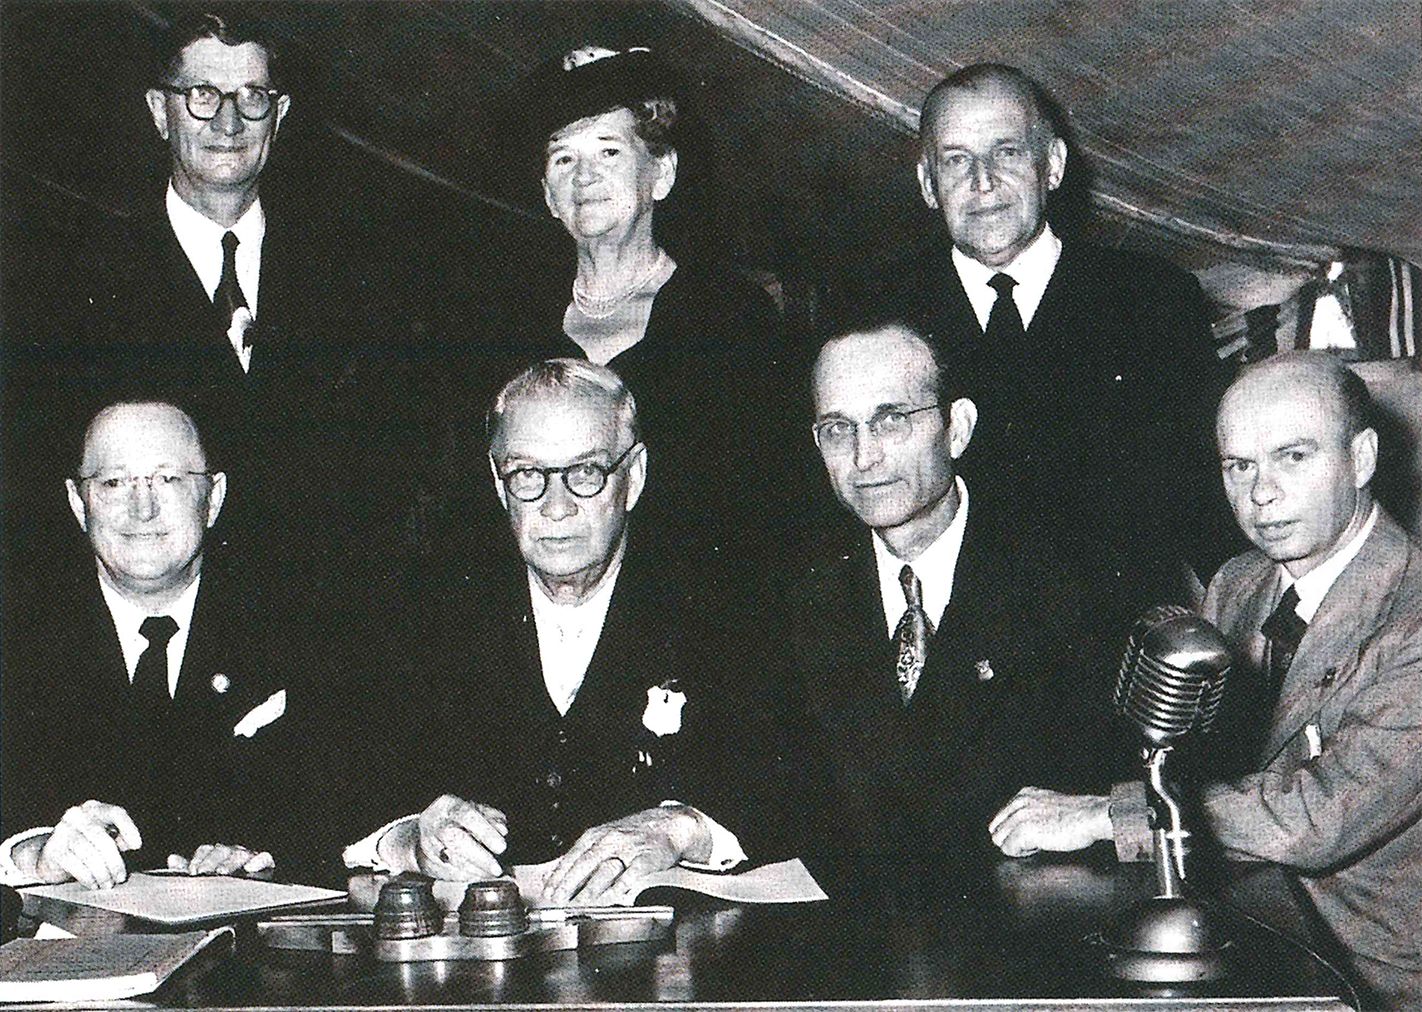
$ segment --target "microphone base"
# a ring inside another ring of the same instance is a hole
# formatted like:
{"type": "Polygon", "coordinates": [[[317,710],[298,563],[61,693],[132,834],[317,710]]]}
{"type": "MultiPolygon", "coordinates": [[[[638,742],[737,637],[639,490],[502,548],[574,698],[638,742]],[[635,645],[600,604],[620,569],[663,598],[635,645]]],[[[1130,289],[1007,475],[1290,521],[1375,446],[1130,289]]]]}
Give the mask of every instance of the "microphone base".
{"type": "Polygon", "coordinates": [[[1105,941],[1106,972],[1115,978],[1135,982],[1169,984],[1219,980],[1227,975],[1226,955],[1232,944],[1214,925],[1216,918],[1210,905],[1193,899],[1157,897],[1136,905],[1105,941]]]}

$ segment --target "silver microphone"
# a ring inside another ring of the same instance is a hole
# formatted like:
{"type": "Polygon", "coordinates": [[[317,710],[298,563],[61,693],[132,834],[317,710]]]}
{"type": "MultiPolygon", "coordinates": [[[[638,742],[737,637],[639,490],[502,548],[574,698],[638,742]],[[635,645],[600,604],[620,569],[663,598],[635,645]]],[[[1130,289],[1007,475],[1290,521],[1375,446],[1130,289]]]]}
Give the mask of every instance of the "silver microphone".
{"type": "Polygon", "coordinates": [[[1115,709],[1135,726],[1154,748],[1164,747],[1192,731],[1208,732],[1217,716],[1232,658],[1222,634],[1210,623],[1177,604],[1152,607],[1136,621],[1121,662],[1114,697],[1115,709]]]}
{"type": "Polygon", "coordinates": [[[1135,909],[1107,942],[1107,966],[1114,976],[1141,982],[1166,983],[1215,979],[1226,975],[1225,954],[1228,944],[1216,931],[1209,906],[1184,896],[1187,831],[1183,828],[1181,808],[1167,783],[1164,767],[1176,741],[1193,731],[1207,732],[1217,716],[1232,657],[1220,631],[1185,608],[1171,605],[1150,608],[1134,624],[1120,667],[1114,695],[1115,709],[1147,739],[1142,754],[1158,890],[1156,896],[1135,909]]]}

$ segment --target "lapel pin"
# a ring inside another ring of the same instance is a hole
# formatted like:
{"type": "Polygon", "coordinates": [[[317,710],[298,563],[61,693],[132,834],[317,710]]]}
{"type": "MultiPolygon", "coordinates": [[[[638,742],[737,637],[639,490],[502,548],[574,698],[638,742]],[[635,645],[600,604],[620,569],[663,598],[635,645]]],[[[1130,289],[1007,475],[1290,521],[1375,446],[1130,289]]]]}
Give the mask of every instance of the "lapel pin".
{"type": "Polygon", "coordinates": [[[218,694],[224,694],[231,688],[231,679],[225,674],[220,672],[214,674],[210,680],[210,684],[213,691],[218,694]]]}
{"type": "Polygon", "coordinates": [[[983,682],[991,680],[995,675],[989,660],[982,659],[975,662],[975,672],[978,681],[983,682]]]}

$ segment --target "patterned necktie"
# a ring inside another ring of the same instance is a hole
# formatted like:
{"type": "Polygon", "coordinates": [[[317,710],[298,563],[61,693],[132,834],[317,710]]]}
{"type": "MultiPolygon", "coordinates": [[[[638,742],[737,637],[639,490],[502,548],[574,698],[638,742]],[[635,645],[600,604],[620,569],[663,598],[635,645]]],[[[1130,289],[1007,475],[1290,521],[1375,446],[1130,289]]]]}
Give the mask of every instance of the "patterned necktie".
{"type": "Polygon", "coordinates": [[[1308,624],[1295,611],[1300,599],[1294,586],[1290,586],[1282,596],[1277,606],[1261,626],[1261,631],[1269,642],[1268,668],[1273,687],[1281,687],[1308,624]]]}
{"type": "MultiPolygon", "coordinates": [[[[222,238],[223,256],[222,273],[214,295],[214,303],[220,311],[229,331],[231,327],[233,318],[239,310],[246,310],[249,317],[250,311],[237,279],[236,258],[236,251],[240,241],[234,232],[227,231],[222,238]]],[[[243,348],[251,347],[251,328],[249,319],[243,334],[243,348]]]]}
{"type": "Polygon", "coordinates": [[[175,620],[168,616],[152,616],[144,619],[140,627],[140,632],[148,642],[135,667],[131,688],[131,694],[136,718],[151,728],[150,721],[160,721],[170,706],[167,648],[168,642],[179,629],[175,620]]]}
{"type": "Polygon", "coordinates": [[[906,706],[913,695],[923,670],[929,640],[933,633],[933,628],[922,606],[920,581],[910,565],[904,565],[900,573],[899,579],[908,605],[896,628],[894,638],[897,649],[896,674],[902,702],[906,706]]]}
{"type": "Polygon", "coordinates": [[[1025,338],[1025,329],[1021,315],[1011,293],[1017,283],[1015,279],[1003,273],[997,273],[987,282],[998,294],[992,307],[985,331],[985,337],[990,345],[996,347],[1015,347],[1025,338]]]}

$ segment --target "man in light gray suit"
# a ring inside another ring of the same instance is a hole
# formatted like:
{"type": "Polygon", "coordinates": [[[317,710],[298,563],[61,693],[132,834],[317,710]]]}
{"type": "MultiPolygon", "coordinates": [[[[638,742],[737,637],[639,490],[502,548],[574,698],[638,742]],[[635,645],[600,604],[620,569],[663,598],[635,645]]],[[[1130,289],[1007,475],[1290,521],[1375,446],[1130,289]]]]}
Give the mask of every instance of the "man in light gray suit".
{"type": "MultiPolygon", "coordinates": [[[[1370,487],[1379,452],[1366,387],[1344,365],[1323,352],[1281,354],[1246,370],[1222,398],[1216,428],[1225,488],[1239,525],[1257,548],[1228,562],[1212,582],[1202,611],[1229,640],[1236,662],[1231,678],[1255,683],[1272,678],[1279,686],[1254,773],[1202,788],[1200,802],[1211,833],[1232,857],[1275,862],[1289,869],[1380,1004],[1403,1009],[1422,1005],[1422,660],[1422,550],[1373,500],[1370,487]]],[[[1149,837],[1142,784],[1118,784],[1109,796],[1066,796],[1032,787],[1022,789],[990,822],[994,841],[1009,856],[1079,848],[1110,839],[1124,861],[1149,858],[1149,837]]]]}

